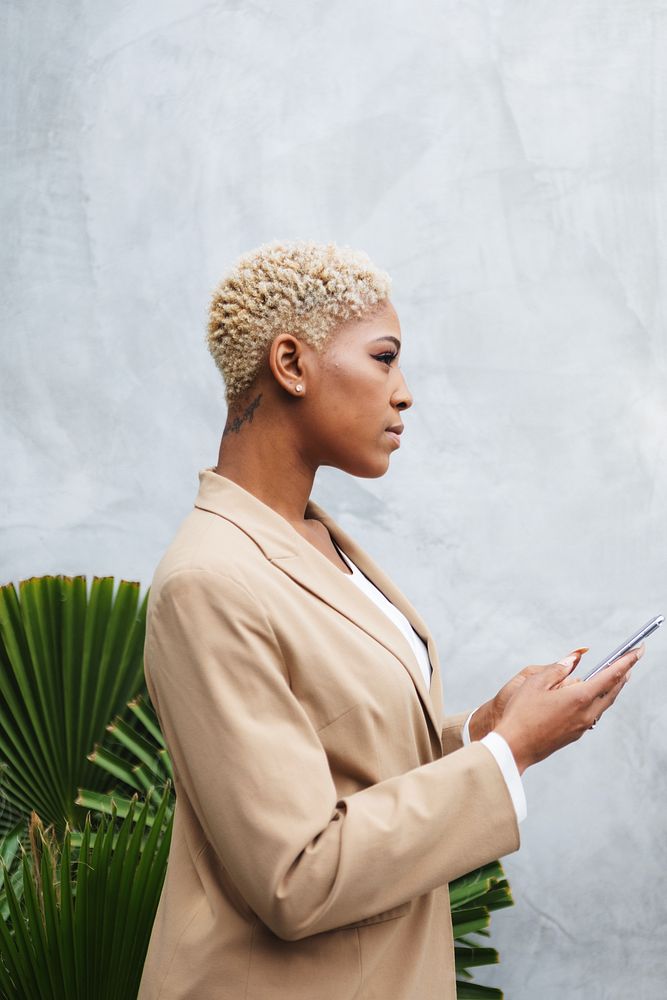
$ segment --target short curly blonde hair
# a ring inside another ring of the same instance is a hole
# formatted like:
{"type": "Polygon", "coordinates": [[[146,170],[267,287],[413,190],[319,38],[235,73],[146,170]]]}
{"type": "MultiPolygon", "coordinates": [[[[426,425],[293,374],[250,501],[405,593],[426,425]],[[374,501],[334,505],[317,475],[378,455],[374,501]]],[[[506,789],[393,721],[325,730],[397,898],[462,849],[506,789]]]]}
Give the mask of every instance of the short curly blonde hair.
{"type": "Polygon", "coordinates": [[[279,332],[289,332],[320,351],[339,324],[373,313],[388,300],[391,287],[390,275],[375,267],[365,252],[332,243],[320,244],[309,241],[282,242],[274,240],[244,254],[216,287],[210,304],[206,340],[214,360],[224,379],[226,403],[231,406],[252,386],[274,338],[279,332]]]}

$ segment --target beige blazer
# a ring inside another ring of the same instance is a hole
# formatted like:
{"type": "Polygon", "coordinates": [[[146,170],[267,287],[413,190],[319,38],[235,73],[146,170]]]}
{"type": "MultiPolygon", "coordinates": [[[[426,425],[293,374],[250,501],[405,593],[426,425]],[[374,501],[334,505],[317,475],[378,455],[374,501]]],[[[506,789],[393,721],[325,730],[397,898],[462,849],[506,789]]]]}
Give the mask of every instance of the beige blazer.
{"type": "Polygon", "coordinates": [[[433,671],[430,693],[407,639],[383,612],[285,519],[232,480],[202,469],[197,498],[156,570],[149,599],[145,653],[145,678],[174,766],[176,805],[168,865],[141,981],[139,1000],[454,1000],[456,993],[448,881],[519,848],[519,831],[511,798],[498,764],[483,743],[461,746],[461,731],[466,713],[443,718],[440,666],[433,636],[416,610],[364,550],[311,499],[305,515],[323,522],[338,545],[403,613],[427,643],[433,671]]]}

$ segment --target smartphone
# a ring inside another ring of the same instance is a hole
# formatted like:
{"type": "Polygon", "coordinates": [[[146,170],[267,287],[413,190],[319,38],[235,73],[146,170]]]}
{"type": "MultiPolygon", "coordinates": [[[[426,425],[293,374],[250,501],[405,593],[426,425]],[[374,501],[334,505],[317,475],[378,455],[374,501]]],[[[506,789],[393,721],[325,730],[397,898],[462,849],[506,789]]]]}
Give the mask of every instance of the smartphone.
{"type": "Polygon", "coordinates": [[[644,639],[650,635],[664,622],[664,615],[658,615],[650,620],[640,629],[631,636],[628,640],[618,647],[587,674],[583,679],[584,681],[588,680],[633,648],[641,644],[644,639]]]}

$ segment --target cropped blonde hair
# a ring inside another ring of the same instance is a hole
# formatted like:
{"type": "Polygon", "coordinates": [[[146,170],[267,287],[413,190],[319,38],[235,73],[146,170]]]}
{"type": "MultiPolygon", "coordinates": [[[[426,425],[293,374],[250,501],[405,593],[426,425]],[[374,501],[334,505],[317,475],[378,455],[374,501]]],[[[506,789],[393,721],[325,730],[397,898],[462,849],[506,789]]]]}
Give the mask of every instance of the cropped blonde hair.
{"type": "Polygon", "coordinates": [[[335,329],[342,323],[370,314],[388,300],[391,287],[390,275],[375,267],[365,252],[332,243],[323,244],[307,241],[282,242],[275,240],[244,254],[216,287],[210,304],[206,340],[214,360],[224,379],[226,403],[230,405],[240,398],[252,384],[275,336],[281,332],[290,332],[320,352],[335,329]]]}

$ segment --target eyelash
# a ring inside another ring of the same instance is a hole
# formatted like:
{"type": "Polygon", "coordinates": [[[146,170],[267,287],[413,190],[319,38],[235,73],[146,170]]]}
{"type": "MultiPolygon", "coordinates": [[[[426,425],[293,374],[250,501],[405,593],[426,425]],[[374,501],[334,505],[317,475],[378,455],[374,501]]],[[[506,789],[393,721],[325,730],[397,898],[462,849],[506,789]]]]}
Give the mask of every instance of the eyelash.
{"type": "MultiPolygon", "coordinates": [[[[386,352],[386,353],[376,356],[377,360],[381,360],[385,358],[389,358],[392,360],[397,357],[397,353],[386,352]]],[[[389,366],[390,366],[390,362],[383,362],[389,366]]]]}

